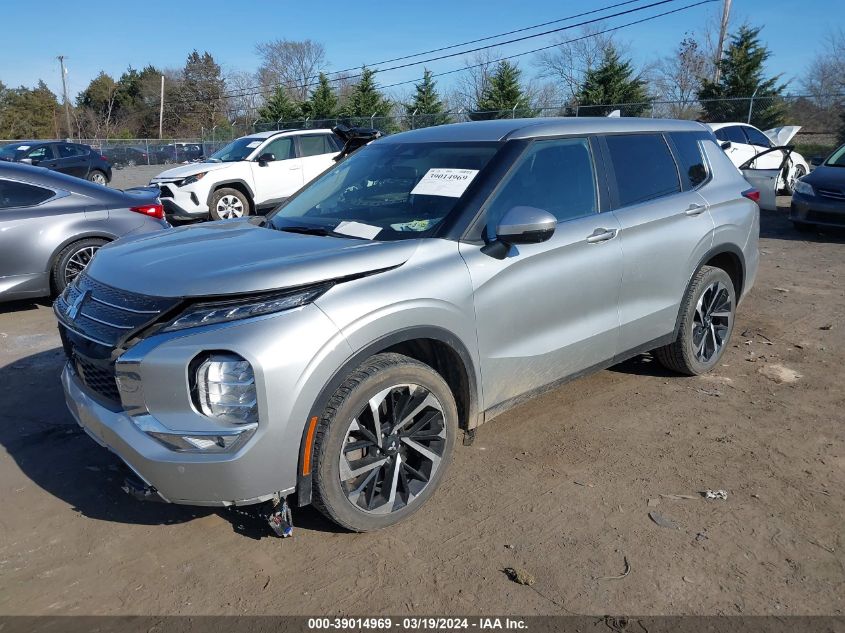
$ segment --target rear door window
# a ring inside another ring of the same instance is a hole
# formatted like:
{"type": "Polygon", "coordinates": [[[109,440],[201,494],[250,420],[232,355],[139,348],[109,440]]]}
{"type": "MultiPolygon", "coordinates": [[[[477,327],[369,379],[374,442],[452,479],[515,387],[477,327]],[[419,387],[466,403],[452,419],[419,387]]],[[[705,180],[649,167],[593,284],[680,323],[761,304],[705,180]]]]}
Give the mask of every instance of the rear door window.
{"type": "Polygon", "coordinates": [[[79,157],[88,155],[88,150],[79,145],[67,144],[59,144],[58,149],[60,158],[68,158],[79,157]]]}
{"type": "Polygon", "coordinates": [[[707,133],[685,132],[668,134],[674,146],[682,183],[685,189],[694,189],[706,181],[708,177],[708,170],[700,142],[707,137],[707,133]]]}
{"type": "Polygon", "coordinates": [[[5,180],[0,179],[0,209],[23,207],[27,207],[37,205],[53,197],[54,192],[51,190],[21,182],[5,180]]]}
{"type": "Polygon", "coordinates": [[[677,167],[664,137],[660,134],[641,134],[612,135],[605,138],[617,185],[618,206],[623,207],[640,203],[681,192],[677,167]]]}
{"type": "Polygon", "coordinates": [[[319,135],[305,135],[299,137],[300,147],[303,158],[313,156],[331,153],[335,153],[337,151],[331,143],[329,135],[325,134],[319,135]]]}

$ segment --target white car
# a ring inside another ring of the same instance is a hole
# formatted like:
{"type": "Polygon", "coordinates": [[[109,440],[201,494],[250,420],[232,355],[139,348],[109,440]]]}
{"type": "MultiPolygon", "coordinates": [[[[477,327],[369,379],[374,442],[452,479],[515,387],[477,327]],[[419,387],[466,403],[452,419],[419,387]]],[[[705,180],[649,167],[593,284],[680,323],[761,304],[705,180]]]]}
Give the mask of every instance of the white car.
{"type": "Polygon", "coordinates": [[[163,172],[150,181],[150,186],[159,187],[161,200],[169,219],[229,219],[253,214],[262,209],[276,206],[335,163],[333,159],[343,147],[343,141],[328,129],[314,130],[286,130],[258,133],[236,139],[201,162],[180,166],[163,172]]]}
{"type": "MultiPolygon", "coordinates": [[[[721,123],[717,124],[708,124],[717,138],[721,142],[726,153],[733,163],[739,168],[758,154],[773,147],[786,146],[799,130],[801,126],[785,126],[762,131],[753,126],[743,123],[721,123]]],[[[778,191],[792,192],[796,181],[809,172],[809,165],[801,155],[793,151],[788,161],[786,178],[781,175],[778,180],[778,191]]],[[[756,169],[778,169],[783,160],[783,152],[767,152],[751,165],[756,169]]]]}

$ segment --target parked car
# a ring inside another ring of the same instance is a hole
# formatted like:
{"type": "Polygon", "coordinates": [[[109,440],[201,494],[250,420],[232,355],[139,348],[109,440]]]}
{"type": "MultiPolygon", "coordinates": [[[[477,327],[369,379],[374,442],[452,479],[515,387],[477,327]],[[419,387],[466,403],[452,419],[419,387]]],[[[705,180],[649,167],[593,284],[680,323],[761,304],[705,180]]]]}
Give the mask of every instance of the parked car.
{"type": "MultiPolygon", "coordinates": [[[[95,439],[109,447],[135,471],[124,487],[140,498],[162,498],[173,503],[228,506],[267,502],[270,523],[286,508],[279,501],[295,493],[299,504],[312,503],[331,519],[349,530],[366,531],[390,526],[420,509],[442,481],[461,429],[470,431],[526,398],[564,381],[652,349],[658,361],[681,374],[698,375],[713,370],[729,344],[738,304],[753,285],[758,265],[759,210],[753,192],[705,126],[694,122],[630,118],[563,118],[485,121],[432,127],[380,138],[338,163],[268,216],[189,226],[107,247],[54,305],[69,357],[62,379],[72,415],[95,439]],[[106,317],[103,296],[120,308],[106,317]]],[[[226,150],[238,157],[267,151],[266,144],[299,136],[249,139],[226,150]]]]}
{"type": "Polygon", "coordinates": [[[112,167],[108,160],[87,145],[61,141],[20,141],[0,147],[0,160],[25,163],[82,178],[104,186],[110,182],[112,175],[112,167]]]}
{"type": "Polygon", "coordinates": [[[845,227],[845,144],[836,150],[818,167],[797,182],[793,193],[789,218],[798,230],[809,230],[818,225],[845,227]]]}
{"type": "Polygon", "coordinates": [[[333,164],[333,158],[343,146],[343,142],[328,129],[296,131],[287,130],[258,133],[237,139],[200,162],[174,168],[163,172],[150,181],[150,185],[159,187],[168,217],[175,219],[229,219],[252,214],[264,208],[270,208],[280,203],[333,164]]]}
{"type": "Polygon", "coordinates": [[[185,163],[194,161],[203,157],[204,152],[202,145],[190,143],[172,143],[162,146],[158,146],[155,150],[156,164],[162,164],[185,163]]]}
{"type": "Polygon", "coordinates": [[[66,175],[27,165],[0,163],[0,301],[35,298],[59,293],[82,272],[97,251],[104,245],[123,236],[146,233],[168,227],[163,215],[163,208],[154,194],[113,190],[66,175]]]}
{"type": "Polygon", "coordinates": [[[103,150],[103,157],[116,167],[130,167],[140,165],[156,164],[156,160],[151,160],[149,154],[145,148],[118,145],[107,148],[103,150]]]}
{"type": "MultiPolygon", "coordinates": [[[[754,168],[763,169],[777,168],[783,161],[784,156],[782,152],[765,152],[766,150],[777,147],[787,146],[800,129],[800,126],[785,126],[771,129],[763,132],[753,126],[742,123],[709,124],[723,148],[733,163],[739,167],[755,156],[764,152],[763,156],[751,166],[754,168]]],[[[808,173],[811,169],[805,158],[793,150],[778,181],[778,191],[791,193],[797,180],[808,173]]]]}

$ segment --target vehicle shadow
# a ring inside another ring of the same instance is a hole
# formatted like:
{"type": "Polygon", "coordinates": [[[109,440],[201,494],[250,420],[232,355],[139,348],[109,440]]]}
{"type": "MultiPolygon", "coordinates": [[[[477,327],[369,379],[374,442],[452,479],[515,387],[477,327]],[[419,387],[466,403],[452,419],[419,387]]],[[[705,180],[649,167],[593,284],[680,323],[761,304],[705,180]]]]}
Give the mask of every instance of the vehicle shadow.
{"type": "Polygon", "coordinates": [[[0,303],[0,314],[36,310],[40,307],[49,307],[51,304],[51,300],[46,297],[42,298],[26,300],[22,300],[0,303]]]}
{"type": "Polygon", "coordinates": [[[666,368],[661,364],[649,353],[643,353],[608,368],[607,370],[612,372],[640,376],[650,376],[654,377],[675,378],[679,377],[679,374],[666,368]]]}
{"type": "MultiPolygon", "coordinates": [[[[96,444],[76,423],[66,408],[59,375],[64,364],[64,354],[61,348],[54,348],[12,362],[0,367],[0,444],[25,475],[39,487],[70,505],[78,513],[96,520],[139,525],[162,525],[183,523],[215,513],[231,524],[234,531],[254,539],[275,538],[256,513],[245,508],[233,509],[186,506],[138,501],[122,491],[121,486],[127,471],[121,461],[112,453],[96,444]]],[[[326,532],[338,531],[337,527],[311,508],[294,509],[294,522],[297,527],[326,532]]]]}

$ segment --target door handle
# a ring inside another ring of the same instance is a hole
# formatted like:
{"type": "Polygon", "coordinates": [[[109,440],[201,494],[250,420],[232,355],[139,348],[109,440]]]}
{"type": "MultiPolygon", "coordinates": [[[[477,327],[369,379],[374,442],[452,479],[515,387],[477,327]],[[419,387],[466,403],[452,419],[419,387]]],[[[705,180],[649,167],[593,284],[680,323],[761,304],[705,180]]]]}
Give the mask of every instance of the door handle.
{"type": "Polygon", "coordinates": [[[617,230],[615,229],[597,228],[593,233],[586,238],[586,241],[591,244],[596,243],[604,242],[614,238],[617,234],[617,230]]]}
{"type": "Polygon", "coordinates": [[[697,216],[705,212],[707,208],[706,206],[702,205],[695,204],[691,204],[684,213],[688,216],[697,216]]]}

